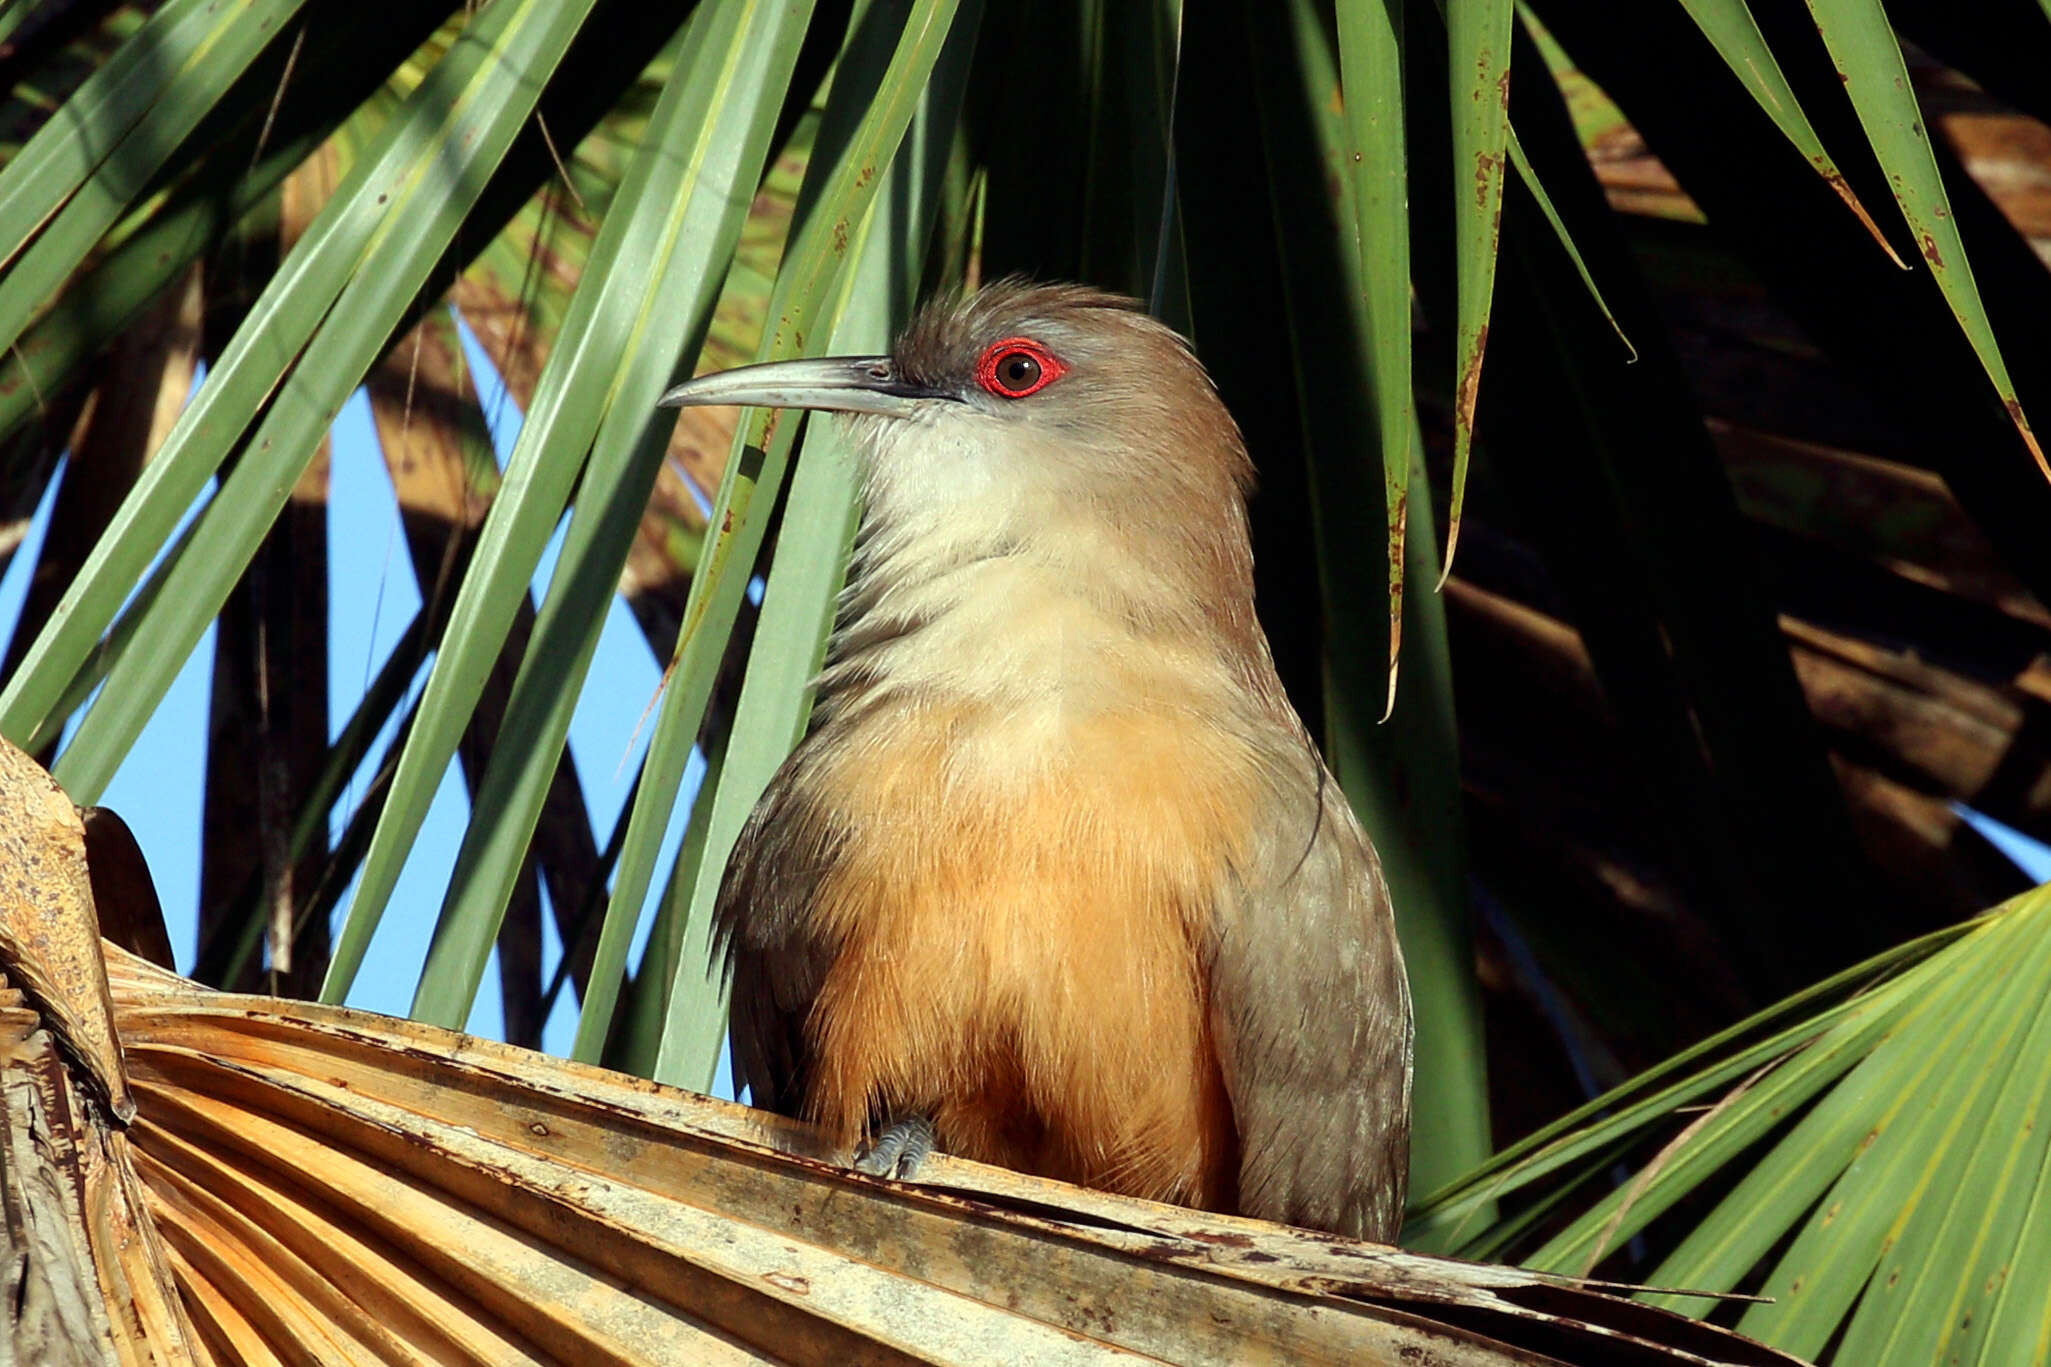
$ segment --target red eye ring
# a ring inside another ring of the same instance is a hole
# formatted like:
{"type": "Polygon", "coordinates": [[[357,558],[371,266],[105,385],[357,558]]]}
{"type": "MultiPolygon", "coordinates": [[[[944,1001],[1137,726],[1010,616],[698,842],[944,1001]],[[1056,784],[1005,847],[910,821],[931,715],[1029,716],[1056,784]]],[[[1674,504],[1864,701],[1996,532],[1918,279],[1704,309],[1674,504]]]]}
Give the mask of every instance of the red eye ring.
{"type": "Polygon", "coordinates": [[[977,363],[976,379],[985,391],[1004,399],[1020,399],[1036,393],[1067,373],[1067,366],[1042,345],[1026,337],[1012,337],[995,342],[985,349],[977,363]]]}

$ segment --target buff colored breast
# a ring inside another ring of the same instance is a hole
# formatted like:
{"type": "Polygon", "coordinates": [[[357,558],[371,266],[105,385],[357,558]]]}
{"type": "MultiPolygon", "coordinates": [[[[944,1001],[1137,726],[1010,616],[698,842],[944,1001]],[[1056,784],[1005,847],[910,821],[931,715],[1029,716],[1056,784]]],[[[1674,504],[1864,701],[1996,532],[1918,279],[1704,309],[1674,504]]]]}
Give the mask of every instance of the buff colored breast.
{"type": "Polygon", "coordinates": [[[809,1099],[814,1116],[850,1140],[873,1115],[931,1114],[947,1152],[1145,1197],[1229,1209],[1236,1198],[1237,1139],[1210,1035],[1203,959],[1211,909],[1251,809],[1252,756],[1195,717],[1193,699],[1157,679],[1097,675],[1095,694],[1043,693],[1036,704],[942,695],[869,716],[823,784],[839,823],[856,835],[814,912],[844,946],[811,1013],[819,1069],[809,1099]]]}

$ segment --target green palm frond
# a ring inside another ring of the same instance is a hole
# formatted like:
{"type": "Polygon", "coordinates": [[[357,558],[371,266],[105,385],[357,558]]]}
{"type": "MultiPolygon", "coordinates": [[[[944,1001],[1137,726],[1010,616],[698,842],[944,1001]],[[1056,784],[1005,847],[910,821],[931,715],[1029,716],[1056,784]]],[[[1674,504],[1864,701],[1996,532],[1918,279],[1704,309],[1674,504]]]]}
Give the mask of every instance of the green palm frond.
{"type": "MultiPolygon", "coordinates": [[[[1916,942],[1745,1022],[1547,1128],[1418,1206],[1419,1244],[1589,1276],[1642,1234],[1662,1251],[1646,1277],[1654,1285],[1763,1296],[1734,1319],[1741,1330],[1809,1357],[1833,1348],[1836,1362],[2028,1362],[2042,1332],[2046,1284],[2045,1231],[2037,1196],[2051,1176],[2051,1149],[2039,1123],[2051,1084],[2051,889],[2038,889],[1971,923],[1916,942]],[[1564,1223],[1565,1202],[1594,1186],[1609,1192],[1564,1223]]],[[[1712,1308],[1699,1298],[1648,1296],[1686,1314],[1712,1308]]]]}

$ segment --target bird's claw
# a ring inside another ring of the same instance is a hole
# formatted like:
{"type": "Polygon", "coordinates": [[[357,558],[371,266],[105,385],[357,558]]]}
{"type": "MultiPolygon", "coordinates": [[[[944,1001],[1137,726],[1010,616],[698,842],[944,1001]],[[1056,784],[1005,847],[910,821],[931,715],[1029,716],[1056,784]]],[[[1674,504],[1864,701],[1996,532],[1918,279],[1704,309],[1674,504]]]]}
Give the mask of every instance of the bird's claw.
{"type": "Polygon", "coordinates": [[[927,1116],[915,1115],[898,1119],[890,1124],[858,1150],[853,1163],[855,1169],[873,1176],[909,1180],[926,1158],[935,1150],[936,1138],[933,1123],[927,1116]]]}

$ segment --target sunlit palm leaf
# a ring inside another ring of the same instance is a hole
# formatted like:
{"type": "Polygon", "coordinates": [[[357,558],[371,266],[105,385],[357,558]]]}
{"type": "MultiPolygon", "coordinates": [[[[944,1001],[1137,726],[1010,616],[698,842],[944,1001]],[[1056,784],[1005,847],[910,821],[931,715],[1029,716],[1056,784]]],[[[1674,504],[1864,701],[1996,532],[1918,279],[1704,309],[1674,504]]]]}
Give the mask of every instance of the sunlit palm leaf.
{"type": "Polygon", "coordinates": [[[0,258],[12,267],[0,281],[0,335],[11,343],[54,287],[63,281],[152,181],[177,148],[291,20],[305,0],[241,0],[224,6],[208,0],[171,0],[70,95],[62,116],[45,124],[0,171],[0,258]]]}
{"type": "Polygon", "coordinates": [[[1394,708],[1401,632],[1411,454],[1417,440],[1411,370],[1411,292],[1404,98],[1403,7],[1398,0],[1356,0],[1338,5],[1337,43],[1346,133],[1338,164],[1351,189],[1353,274],[1361,316],[1361,373],[1383,473],[1388,545],[1388,711],[1394,708]]]}
{"type": "Polygon", "coordinates": [[[4,1173],[8,1296],[0,1343],[60,1345],[66,1359],[150,1363],[644,1363],[673,1361],[1240,1362],[1256,1357],[1506,1365],[1688,1362],[1776,1367],[1792,1359],[1589,1286],[1096,1194],[935,1155],[920,1185],[876,1182],[839,1166],[813,1130],[784,1119],[409,1022],[332,1008],[212,993],[96,940],[87,865],[77,814],[45,775],[12,750],[0,752],[0,804],[44,815],[9,823],[0,858],[0,969],[33,993],[0,989],[0,1033],[11,1042],[0,1086],[11,1142],[4,1173]],[[134,1080],[134,1122],[113,1123],[95,1096],[134,1080]]]}
{"type": "MultiPolygon", "coordinates": [[[[668,443],[654,400],[688,362],[708,323],[751,190],[759,179],[803,31],[804,8],[750,12],[750,6],[728,3],[698,14],[684,32],[675,73],[653,117],[652,130],[602,230],[565,339],[543,381],[557,380],[522,429],[521,447],[570,465],[586,441],[591,452],[563,551],[509,710],[506,735],[480,793],[414,1005],[416,1015],[454,1025],[465,1019],[506,899],[506,855],[486,849],[487,840],[524,848],[548,772],[554,767],[603,615],[668,443]]],[[[444,660],[461,660],[464,604],[461,599],[444,660]]],[[[365,877],[396,875],[396,861],[381,866],[375,849],[365,877]]],[[[359,891],[350,915],[382,902],[359,891]]],[[[440,700],[432,679],[423,711],[440,700]]],[[[403,759],[394,797],[409,775],[403,759]]],[[[535,527],[546,538],[553,516],[535,527]]],[[[509,585],[524,594],[524,578],[509,585]]]]}
{"type": "Polygon", "coordinates": [[[177,591],[159,598],[151,651],[118,660],[96,707],[61,763],[87,793],[104,783],[225,595],[339,406],[372,363],[534,105],[533,73],[553,65],[576,32],[576,8],[494,7],[478,16],[476,42],[457,46],[385,135],[379,153],[360,162],[268,288],[69,593],[66,607],[0,700],[0,716],[11,733],[40,724],[66,678],[119,608],[126,587],[161,546],[177,518],[263,410],[247,451],[193,532],[198,553],[182,556],[170,572],[177,591]],[[263,411],[264,401],[282,384],[280,400],[263,411]]]}
{"type": "Polygon", "coordinates": [[[107,356],[107,379],[92,390],[71,437],[70,466],[77,475],[66,480],[52,509],[50,527],[8,648],[7,665],[17,664],[54,609],[64,589],[149,460],[159,451],[190,391],[200,348],[202,293],[198,271],[191,270],[182,284],[165,294],[122,335],[107,356]]]}
{"type": "Polygon", "coordinates": [[[1809,0],[1809,9],[1828,48],[1920,254],[2040,469],[2051,480],[2051,467],[2022,408],[1979,293],[1896,38],[1879,0],[1809,0]]]}
{"type": "MultiPolygon", "coordinates": [[[[1490,1221],[1459,1222],[1459,1210],[1487,1200],[1501,1204],[1505,1229],[1560,1190],[1591,1178],[1613,1183],[1609,1194],[1535,1248],[1530,1231],[1511,1234],[1511,1251],[1531,1266],[1584,1273],[1701,1187],[1725,1191],[1714,1210],[1692,1221],[1650,1280],[1708,1290],[1756,1289],[1771,1300],[1748,1308],[1739,1322],[1746,1331],[1806,1356],[1835,1344],[1836,1362],[2026,1361],[2045,1299],[2035,1195],[2051,1174],[2051,1153],[2039,1122],[2051,1069],[2051,889],[2037,889],[1972,924],[1888,954],[1818,991],[1758,1016],[1525,1142],[1461,1185],[1428,1199],[1420,1214],[1464,1250],[1502,1246],[1490,1221]],[[1626,1140],[1641,1144],[1638,1164],[1619,1173],[1615,1146],[1626,1140]]],[[[1691,1314],[1704,1304],[1670,1297],[1661,1302],[1691,1314]]]]}
{"type": "MultiPolygon", "coordinates": [[[[877,97],[831,157],[815,160],[799,207],[800,227],[785,258],[772,305],[775,327],[763,347],[772,357],[799,354],[822,317],[829,323],[838,311],[830,297],[850,247],[849,225],[858,223],[876,191],[876,169],[899,143],[947,37],[954,6],[883,4],[866,11],[852,34],[836,88],[849,119],[864,108],[853,93],[870,90],[877,97]],[[901,23],[903,42],[892,38],[901,23]]],[[[624,844],[606,921],[617,945],[621,922],[632,925],[647,892],[690,745],[711,694],[712,683],[755,555],[765,535],[769,497],[756,517],[749,514],[759,486],[772,498],[785,471],[795,425],[758,417],[746,429],[741,460],[730,461],[710,519],[716,530],[694,579],[677,650],[624,844]]],[[[705,954],[687,952],[678,971],[676,999],[701,1009],[706,997],[705,954]]],[[[588,1016],[580,1031],[580,1049],[593,1047],[605,1024],[588,1016]]],[[[964,25],[963,42],[974,32],[964,25]]]]}
{"type": "Polygon", "coordinates": [[[1885,253],[1895,260],[1900,260],[1820,141],[1747,7],[1746,0],[1678,0],[1763,111],[1850,208],[1885,253]]]}
{"type": "Polygon", "coordinates": [[[1449,83],[1453,99],[1454,219],[1458,236],[1458,328],[1454,452],[1446,551],[1439,584],[1451,570],[1457,546],[1494,282],[1508,139],[1511,30],[1514,10],[1510,0],[1447,0],[1449,83]]]}
{"type": "MultiPolygon", "coordinates": [[[[810,428],[788,498],[783,533],[767,582],[761,618],[704,832],[704,846],[691,873],[682,952],[693,970],[709,957],[712,914],[728,852],[769,779],[802,736],[855,531],[861,475],[850,452],[820,423],[810,428]]],[[[840,301],[819,320],[831,323],[829,354],[878,354],[910,316],[956,130],[978,10],[971,4],[958,14],[933,64],[925,95],[849,244],[840,301]]],[[[677,978],[658,1066],[661,1077],[709,1087],[725,1032],[725,996],[694,970],[677,978]]]]}
{"type": "MultiPolygon", "coordinates": [[[[1499,1364],[1687,1362],[1771,1367],[1794,1360],[1574,1284],[1078,1191],[940,1157],[919,1187],[879,1184],[834,1165],[809,1131],[770,1116],[429,1028],[331,1008],[209,994],[112,951],[118,1021],[143,1109],[130,1132],[108,1135],[83,1110],[53,1112],[65,1145],[91,1151],[89,1186],[63,1193],[79,1212],[79,1238],[54,1271],[84,1276],[76,1295],[98,1294],[122,1346],[139,1361],[384,1363],[431,1358],[477,1364],[697,1361],[1244,1362],[1252,1357],[1499,1364]],[[122,1280],[93,1282],[91,1255],[123,1248],[122,1280]]],[[[0,1013],[9,1032],[42,1044],[8,1065],[9,1095],[30,1067],[59,1095],[77,1101],[31,1010],[0,1013]]]]}

